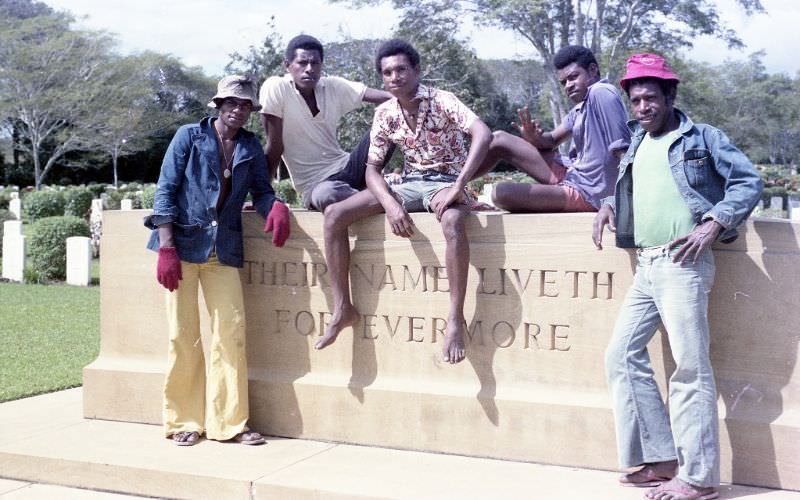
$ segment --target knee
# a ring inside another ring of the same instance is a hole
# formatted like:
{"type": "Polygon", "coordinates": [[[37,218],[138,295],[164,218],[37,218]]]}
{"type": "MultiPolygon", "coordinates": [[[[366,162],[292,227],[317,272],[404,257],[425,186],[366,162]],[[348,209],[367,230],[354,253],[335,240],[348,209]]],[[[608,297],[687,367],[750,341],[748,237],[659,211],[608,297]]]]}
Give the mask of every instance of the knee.
{"type": "Polygon", "coordinates": [[[447,242],[456,240],[465,235],[465,228],[464,217],[460,210],[451,209],[450,210],[446,210],[442,216],[441,223],[443,234],[447,242]]]}
{"type": "Polygon", "coordinates": [[[324,217],[324,231],[327,233],[341,230],[343,226],[346,228],[343,220],[344,212],[338,203],[330,203],[322,210],[324,217]]]}
{"type": "Polygon", "coordinates": [[[506,131],[499,130],[492,132],[492,139],[489,148],[490,152],[497,153],[506,150],[510,137],[514,137],[506,131]]]}
{"type": "Polygon", "coordinates": [[[506,210],[510,210],[508,202],[508,194],[507,183],[499,183],[494,186],[491,194],[492,202],[498,208],[506,210]]]}

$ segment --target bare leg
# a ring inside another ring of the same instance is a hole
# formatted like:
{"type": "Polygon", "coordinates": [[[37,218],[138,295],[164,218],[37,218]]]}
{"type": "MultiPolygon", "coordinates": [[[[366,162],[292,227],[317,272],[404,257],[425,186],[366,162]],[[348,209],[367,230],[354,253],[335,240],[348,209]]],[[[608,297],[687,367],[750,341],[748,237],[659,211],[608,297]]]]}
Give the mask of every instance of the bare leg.
{"type": "Polygon", "coordinates": [[[513,212],[559,212],[564,211],[568,201],[567,193],[562,186],[556,185],[531,184],[525,183],[503,182],[496,185],[492,193],[493,202],[498,207],[513,212]]]}
{"type": "MultiPolygon", "coordinates": [[[[470,210],[466,205],[458,204],[449,207],[442,216],[441,223],[443,232],[446,242],[446,251],[445,264],[450,287],[450,308],[448,317],[443,350],[443,360],[450,363],[459,363],[465,358],[465,347],[464,338],[465,320],[463,311],[466,292],[470,253],[468,240],[465,225],[465,219],[470,210]]],[[[443,191],[435,196],[432,205],[436,206],[437,199],[443,191]]]]}
{"type": "Polygon", "coordinates": [[[510,163],[521,171],[526,173],[541,184],[556,184],[559,180],[550,167],[551,154],[541,152],[535,147],[520,137],[508,133],[504,131],[495,131],[486,158],[476,173],[475,177],[479,177],[491,171],[498,162],[502,160],[510,163]]]}
{"type": "Polygon", "coordinates": [[[315,344],[315,349],[321,349],[333,343],[340,332],[345,328],[351,326],[357,322],[359,315],[351,301],[349,280],[350,246],[348,228],[352,223],[383,211],[382,207],[369,190],[361,191],[346,199],[332,204],[325,208],[324,215],[324,238],[325,254],[331,282],[334,303],[332,317],[325,330],[324,334],[315,344]]]}

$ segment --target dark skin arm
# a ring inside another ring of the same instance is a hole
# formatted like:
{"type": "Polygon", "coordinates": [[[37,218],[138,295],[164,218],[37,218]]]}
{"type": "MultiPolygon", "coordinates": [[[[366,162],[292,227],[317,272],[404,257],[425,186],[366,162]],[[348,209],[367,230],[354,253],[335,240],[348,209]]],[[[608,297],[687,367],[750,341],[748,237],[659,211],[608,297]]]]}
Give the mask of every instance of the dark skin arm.
{"type": "Polygon", "coordinates": [[[600,208],[594,220],[592,236],[594,244],[598,250],[602,250],[602,240],[604,227],[607,225],[611,233],[616,231],[614,220],[614,211],[611,206],[606,204],[600,208]]]}
{"type": "Polygon", "coordinates": [[[260,120],[266,135],[266,147],[265,154],[269,172],[269,179],[275,178],[284,148],[282,140],[282,119],[276,116],[262,113],[260,116],[260,120]]]}
{"type": "Polygon", "coordinates": [[[371,103],[376,104],[380,104],[392,98],[392,96],[389,92],[381,90],[371,88],[367,88],[363,97],[362,101],[371,103]]]}
{"type": "Polygon", "coordinates": [[[697,226],[687,235],[676,239],[669,243],[669,248],[672,249],[679,245],[684,245],[673,255],[673,262],[678,262],[682,264],[687,260],[691,260],[692,263],[696,263],[698,257],[711,247],[723,228],[723,226],[714,220],[709,220],[697,226]]]}

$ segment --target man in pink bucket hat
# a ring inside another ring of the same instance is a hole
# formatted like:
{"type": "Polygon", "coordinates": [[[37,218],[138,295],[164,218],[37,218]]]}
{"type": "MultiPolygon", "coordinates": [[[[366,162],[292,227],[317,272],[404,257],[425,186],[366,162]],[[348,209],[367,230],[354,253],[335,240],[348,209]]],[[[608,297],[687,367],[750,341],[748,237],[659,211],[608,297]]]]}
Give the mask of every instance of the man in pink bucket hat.
{"type": "Polygon", "coordinates": [[[720,460],[716,391],[709,353],[708,296],[714,280],[715,268],[711,244],[718,240],[726,244],[737,237],[736,227],[746,219],[759,199],[763,184],[749,159],[719,130],[706,124],[695,124],[674,105],[679,79],[661,55],[643,53],[630,56],[621,85],[630,99],[632,142],[620,162],[615,195],[605,199],[594,221],[593,241],[600,250],[604,225],[616,233],[617,247],[636,248],[638,260],[633,282],[622,305],[606,355],[607,376],[613,399],[620,466],[636,470],[619,477],[624,486],[653,487],[644,497],[659,500],[706,500],[718,497],[720,460]],[[662,323],[666,332],[677,368],[669,379],[669,413],[662,400],[654,376],[646,346],[662,323]]]}

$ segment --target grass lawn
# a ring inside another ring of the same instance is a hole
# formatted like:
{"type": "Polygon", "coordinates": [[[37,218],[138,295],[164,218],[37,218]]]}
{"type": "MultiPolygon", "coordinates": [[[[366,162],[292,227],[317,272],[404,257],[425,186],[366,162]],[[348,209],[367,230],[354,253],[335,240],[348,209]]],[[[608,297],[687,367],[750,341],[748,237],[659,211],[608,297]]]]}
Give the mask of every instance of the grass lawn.
{"type": "Polygon", "coordinates": [[[81,369],[97,356],[99,349],[99,287],[77,287],[62,285],[31,285],[0,283],[0,401],[15,399],[77,386],[82,382],[81,369]]]}

